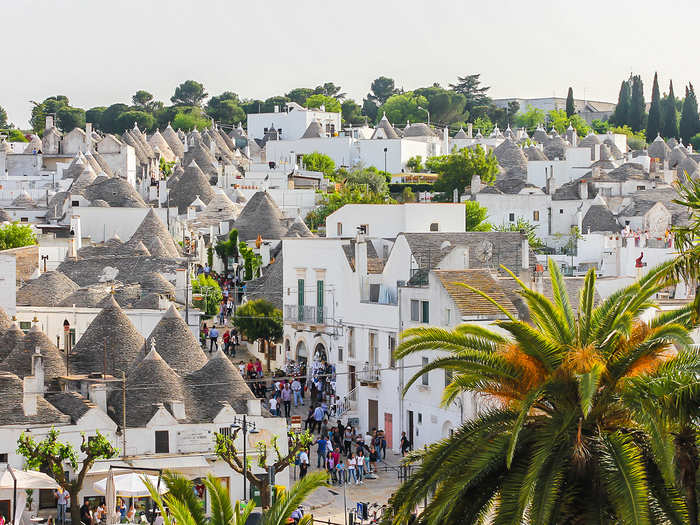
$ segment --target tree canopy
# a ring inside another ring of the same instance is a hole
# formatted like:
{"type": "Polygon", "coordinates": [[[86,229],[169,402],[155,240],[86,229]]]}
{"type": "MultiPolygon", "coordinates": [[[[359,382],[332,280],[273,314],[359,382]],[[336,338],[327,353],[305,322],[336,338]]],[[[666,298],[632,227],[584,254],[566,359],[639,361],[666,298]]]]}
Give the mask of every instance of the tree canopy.
{"type": "Polygon", "coordinates": [[[494,181],[499,169],[497,160],[492,151],[487,153],[480,145],[473,149],[463,148],[450,154],[427,159],[425,165],[432,173],[437,173],[438,177],[434,184],[435,191],[444,192],[450,199],[454,189],[457,189],[460,195],[464,193],[466,188],[471,186],[472,176],[479,175],[483,184],[490,184],[494,181]]]}
{"type": "Polygon", "coordinates": [[[656,135],[660,133],[661,121],[661,102],[658,81],[658,76],[655,72],[654,77],[652,91],[652,96],[646,128],[646,139],[649,144],[658,136],[656,135]]]}
{"type": "Polygon", "coordinates": [[[171,98],[171,102],[177,105],[193,106],[197,106],[201,105],[208,95],[205,91],[203,84],[193,80],[187,80],[176,87],[174,94],[171,98]]]}
{"type": "Polygon", "coordinates": [[[474,107],[479,106],[488,106],[491,101],[487,94],[490,87],[481,85],[480,74],[473,74],[462,77],[458,77],[457,82],[449,85],[455,92],[462,94],[465,98],[465,107],[467,111],[471,113],[474,107]]]}
{"type": "Polygon", "coordinates": [[[303,164],[306,170],[321,172],[328,177],[332,177],[335,171],[335,162],[327,155],[318,152],[314,152],[309,154],[303,155],[303,164]]]}
{"type": "Polygon", "coordinates": [[[385,114],[391,123],[402,124],[409,122],[427,122],[427,113],[418,107],[427,109],[428,101],[424,96],[418,95],[414,92],[406,92],[406,93],[391,95],[379,109],[379,114],[385,114]]]}
{"type": "Polygon", "coordinates": [[[491,225],[486,221],[488,214],[488,209],[482,206],[476,201],[465,201],[465,216],[466,220],[465,225],[465,231],[491,231],[491,225]]]}
{"type": "Polygon", "coordinates": [[[37,238],[31,225],[27,224],[22,224],[17,222],[0,225],[0,250],[4,250],[33,245],[37,244],[37,238]]]}
{"type": "Polygon", "coordinates": [[[685,98],[683,103],[679,125],[679,134],[684,143],[688,144],[693,136],[700,131],[700,117],[698,114],[698,102],[692,84],[689,84],[686,88],[685,98]]]}
{"type": "Polygon", "coordinates": [[[255,299],[237,308],[236,313],[233,319],[233,323],[249,341],[260,341],[266,346],[267,366],[269,371],[270,365],[271,343],[279,341],[282,337],[283,333],[283,327],[282,312],[271,303],[263,299],[255,299]]]}
{"type": "Polygon", "coordinates": [[[575,106],[573,91],[572,87],[569,87],[567,95],[566,104],[566,114],[568,118],[572,117],[576,113],[575,106]]]}
{"type": "Polygon", "coordinates": [[[210,276],[203,273],[201,273],[191,281],[192,291],[192,304],[204,312],[208,316],[213,316],[217,314],[219,310],[219,306],[223,298],[220,286],[216,280],[210,276]],[[195,295],[201,296],[195,299],[195,295]]]}
{"type": "Polygon", "coordinates": [[[338,99],[332,97],[324,94],[314,94],[307,98],[305,102],[305,107],[310,108],[319,108],[322,106],[324,106],[325,111],[332,112],[341,112],[341,104],[338,99]]]}
{"type": "Polygon", "coordinates": [[[1,106],[0,107],[0,128],[4,128],[8,127],[7,113],[5,109],[1,106]]]}

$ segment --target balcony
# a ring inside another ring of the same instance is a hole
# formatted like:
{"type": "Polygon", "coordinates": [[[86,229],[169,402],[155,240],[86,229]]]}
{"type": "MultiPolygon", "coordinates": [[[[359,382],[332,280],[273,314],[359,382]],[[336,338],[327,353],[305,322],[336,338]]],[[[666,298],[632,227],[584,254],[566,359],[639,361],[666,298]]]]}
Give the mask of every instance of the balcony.
{"type": "Polygon", "coordinates": [[[357,373],[357,378],[361,385],[376,386],[381,380],[381,366],[377,363],[371,363],[365,362],[363,366],[357,373]]]}
{"type": "Polygon", "coordinates": [[[323,325],[327,324],[328,318],[328,313],[327,309],[321,308],[311,305],[284,305],[284,321],[292,323],[296,322],[308,324],[323,325]]]}

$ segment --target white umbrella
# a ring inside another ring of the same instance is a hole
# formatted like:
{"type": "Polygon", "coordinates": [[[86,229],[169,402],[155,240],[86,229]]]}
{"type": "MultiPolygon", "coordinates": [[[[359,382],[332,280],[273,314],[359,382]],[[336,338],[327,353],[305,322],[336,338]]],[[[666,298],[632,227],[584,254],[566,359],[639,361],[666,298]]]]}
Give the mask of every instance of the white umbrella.
{"type": "MultiPolygon", "coordinates": [[[[146,486],[142,480],[142,478],[148,479],[154,487],[158,487],[158,476],[139,474],[134,472],[125,474],[114,476],[114,485],[117,496],[126,497],[140,497],[149,496],[150,494],[146,486]]],[[[107,478],[94,483],[94,487],[97,492],[101,494],[106,494],[107,484],[107,478]]],[[[163,494],[167,492],[167,488],[161,480],[158,493],[163,494]]]]}
{"type": "Polygon", "coordinates": [[[106,479],[105,498],[106,510],[107,515],[106,518],[107,525],[112,525],[118,523],[116,516],[116,493],[114,472],[110,469],[108,476],[106,479]]]}
{"type": "Polygon", "coordinates": [[[19,523],[26,503],[26,489],[44,489],[55,490],[61,488],[53,478],[43,473],[34,471],[19,471],[9,466],[0,477],[0,489],[11,489],[14,493],[13,499],[14,511],[13,523],[19,523]],[[17,489],[23,489],[19,497],[18,501],[17,489]]]}

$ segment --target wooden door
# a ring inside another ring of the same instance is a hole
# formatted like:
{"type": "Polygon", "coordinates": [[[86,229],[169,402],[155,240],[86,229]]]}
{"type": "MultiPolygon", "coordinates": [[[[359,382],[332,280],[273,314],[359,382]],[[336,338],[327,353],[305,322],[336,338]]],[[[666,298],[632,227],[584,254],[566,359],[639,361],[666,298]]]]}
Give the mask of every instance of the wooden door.
{"type": "Polygon", "coordinates": [[[384,413],[384,429],[383,427],[385,437],[387,444],[388,449],[393,449],[393,417],[392,413],[384,413]]]}
{"type": "Polygon", "coordinates": [[[374,429],[378,429],[378,400],[368,399],[368,430],[370,431],[374,429]]]}
{"type": "Polygon", "coordinates": [[[353,365],[349,365],[348,367],[349,379],[349,391],[355,390],[356,386],[356,379],[355,366],[353,365]]]}

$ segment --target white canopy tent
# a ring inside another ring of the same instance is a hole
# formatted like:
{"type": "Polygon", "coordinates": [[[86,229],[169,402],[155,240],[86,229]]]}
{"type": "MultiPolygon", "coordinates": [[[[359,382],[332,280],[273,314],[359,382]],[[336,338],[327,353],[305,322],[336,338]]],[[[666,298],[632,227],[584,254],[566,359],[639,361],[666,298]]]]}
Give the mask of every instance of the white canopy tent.
{"type": "Polygon", "coordinates": [[[0,490],[11,490],[13,493],[13,525],[19,525],[26,503],[26,489],[41,489],[56,490],[60,488],[57,482],[49,476],[43,473],[35,471],[21,471],[8,466],[6,470],[0,476],[0,490]]]}
{"type": "MultiPolygon", "coordinates": [[[[130,472],[129,473],[113,476],[115,492],[117,496],[130,498],[131,497],[140,497],[149,496],[150,494],[142,478],[147,479],[154,487],[158,487],[159,493],[163,494],[167,492],[167,488],[163,482],[159,482],[158,476],[130,472]]],[[[98,493],[105,495],[107,494],[108,483],[109,477],[96,482],[92,485],[98,493]]]]}

